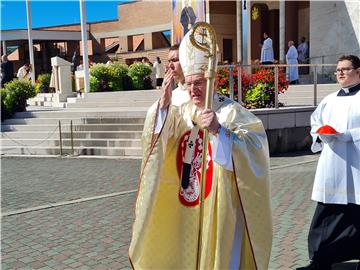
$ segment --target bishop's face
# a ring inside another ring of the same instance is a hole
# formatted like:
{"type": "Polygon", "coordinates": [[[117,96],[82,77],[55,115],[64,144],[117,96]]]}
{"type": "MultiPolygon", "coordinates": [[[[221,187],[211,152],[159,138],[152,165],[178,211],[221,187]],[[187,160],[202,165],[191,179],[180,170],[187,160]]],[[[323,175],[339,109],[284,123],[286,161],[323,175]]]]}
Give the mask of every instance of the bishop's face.
{"type": "Polygon", "coordinates": [[[199,108],[203,108],[205,106],[206,92],[206,80],[203,74],[197,74],[193,75],[190,75],[185,77],[185,83],[191,99],[195,106],[199,108]]]}
{"type": "Polygon", "coordinates": [[[358,83],[360,83],[360,68],[354,69],[352,65],[352,62],[348,60],[344,60],[339,62],[338,61],[336,72],[337,79],[339,83],[342,87],[346,87],[354,85],[358,83]]]}

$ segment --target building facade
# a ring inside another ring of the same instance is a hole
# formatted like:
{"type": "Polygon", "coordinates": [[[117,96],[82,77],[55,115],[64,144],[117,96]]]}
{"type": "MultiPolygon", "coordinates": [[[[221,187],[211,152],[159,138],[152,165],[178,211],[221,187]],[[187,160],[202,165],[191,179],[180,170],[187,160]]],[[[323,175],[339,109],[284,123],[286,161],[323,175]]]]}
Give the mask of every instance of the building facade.
{"type": "MultiPolygon", "coordinates": [[[[247,0],[235,1],[204,1],[207,21],[211,23],[216,30],[219,48],[221,55],[221,62],[225,60],[229,62],[253,63],[260,58],[260,44],[263,40],[263,32],[267,32],[273,41],[275,59],[280,63],[284,62],[288,41],[293,40],[296,46],[303,36],[309,43],[309,53],[310,63],[335,63],[337,58],[343,54],[351,54],[360,55],[360,1],[355,0],[333,1],[251,1],[247,0]]],[[[170,1],[134,1],[118,5],[118,19],[114,20],[88,24],[88,44],[90,60],[97,62],[105,62],[111,57],[116,56],[120,62],[128,64],[146,57],[153,62],[157,56],[166,61],[168,48],[171,44],[171,31],[173,15],[170,1]]],[[[36,48],[38,70],[49,70],[50,56],[59,55],[72,62],[74,54],[81,57],[81,41],[64,38],[53,40],[49,38],[42,40],[33,40],[36,48]]],[[[11,39],[3,40],[2,52],[5,44],[18,46],[17,55],[19,63],[26,61],[28,49],[26,39],[16,40],[15,36],[11,39]]],[[[34,29],[40,31],[58,31],[60,37],[64,33],[76,32],[80,34],[80,25],[69,25],[34,29]]],[[[2,37],[6,36],[6,31],[2,31],[2,37]]]]}

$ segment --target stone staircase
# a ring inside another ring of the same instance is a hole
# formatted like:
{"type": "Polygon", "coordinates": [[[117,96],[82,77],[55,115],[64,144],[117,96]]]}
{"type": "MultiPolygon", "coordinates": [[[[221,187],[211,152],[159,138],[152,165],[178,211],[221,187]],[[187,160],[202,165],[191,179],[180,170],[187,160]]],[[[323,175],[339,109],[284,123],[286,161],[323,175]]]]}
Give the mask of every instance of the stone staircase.
{"type": "MultiPolygon", "coordinates": [[[[279,95],[279,101],[285,104],[285,106],[310,106],[314,105],[314,88],[313,84],[302,85],[302,84],[296,85],[290,85],[286,92],[279,95]]],[[[332,93],[340,89],[340,86],[337,84],[317,84],[317,106],[323,98],[332,93]]]]}
{"type": "MultiPolygon", "coordinates": [[[[29,103],[43,106],[28,106],[26,112],[17,113],[14,117],[3,122],[1,128],[1,155],[60,155],[61,151],[63,155],[100,156],[107,156],[131,158],[138,158],[142,155],[140,142],[146,111],[160,96],[160,90],[145,90],[143,91],[131,91],[96,93],[89,93],[77,98],[75,97],[68,98],[68,102],[64,103],[64,107],[45,107],[52,102],[52,96],[48,94],[39,95],[37,100],[32,99],[29,103]],[[59,121],[61,125],[62,145],[60,142],[59,121]],[[71,123],[73,128],[71,133],[71,123]]],[[[313,105],[313,85],[291,85],[285,94],[279,95],[279,101],[284,103],[288,109],[301,105],[305,108],[313,105]]],[[[278,125],[274,115],[281,113],[280,111],[270,112],[275,114],[270,116],[261,109],[255,112],[263,121],[267,129],[283,127],[278,125]]],[[[334,84],[318,85],[317,104],[326,95],[339,89],[338,85],[334,84]]],[[[294,117],[288,115],[284,110],[280,123],[285,123],[288,118],[295,117],[297,122],[301,122],[296,111],[294,117]]],[[[309,110],[303,118],[308,122],[311,112],[309,110]]]]}
{"type": "Polygon", "coordinates": [[[146,90],[142,91],[110,92],[104,93],[89,93],[79,98],[69,98],[65,108],[29,106],[26,112],[17,113],[14,118],[6,120],[2,123],[1,150],[1,155],[60,155],[60,141],[59,122],[61,123],[62,155],[77,155],[112,156],[130,158],[137,158],[141,156],[141,150],[140,141],[146,112],[149,106],[159,98],[160,90],[146,90]]]}
{"type": "MultiPolygon", "coordinates": [[[[66,107],[66,102],[55,102],[55,95],[52,93],[39,93],[36,97],[28,99],[27,102],[28,105],[33,106],[52,107],[57,107],[62,108],[66,107]]],[[[75,92],[74,95],[75,97],[75,92]]]]}

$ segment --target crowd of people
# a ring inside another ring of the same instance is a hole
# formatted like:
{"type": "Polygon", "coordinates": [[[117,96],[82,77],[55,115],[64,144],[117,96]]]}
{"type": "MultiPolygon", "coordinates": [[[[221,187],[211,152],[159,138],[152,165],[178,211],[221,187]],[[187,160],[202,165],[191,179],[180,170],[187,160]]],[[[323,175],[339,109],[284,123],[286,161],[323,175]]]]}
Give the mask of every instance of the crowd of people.
{"type": "MultiPolygon", "coordinates": [[[[307,41],[306,43],[306,38],[302,37],[300,43],[296,49],[294,40],[288,41],[288,49],[285,57],[286,59],[286,64],[292,65],[286,68],[287,79],[290,84],[295,84],[299,83],[299,74],[308,74],[309,68],[307,67],[297,67],[298,64],[309,64],[309,46],[307,41]]],[[[274,58],[273,41],[265,31],[263,34],[264,41],[260,44],[261,50],[260,63],[264,65],[269,65],[274,64],[274,58]]]]}

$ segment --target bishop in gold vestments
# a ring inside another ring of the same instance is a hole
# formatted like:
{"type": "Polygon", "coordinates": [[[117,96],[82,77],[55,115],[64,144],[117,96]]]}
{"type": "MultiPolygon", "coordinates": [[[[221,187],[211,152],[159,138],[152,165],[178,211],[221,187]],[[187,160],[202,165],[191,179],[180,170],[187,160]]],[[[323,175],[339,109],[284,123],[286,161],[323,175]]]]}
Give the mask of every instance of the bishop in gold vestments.
{"type": "MultiPolygon", "coordinates": [[[[169,103],[164,110],[162,99],[151,107],[147,114],[142,141],[143,151],[143,158],[139,188],[135,211],[135,219],[129,253],[130,262],[134,269],[197,269],[197,257],[199,222],[199,195],[201,172],[202,138],[202,114],[203,96],[201,91],[205,91],[205,87],[200,87],[197,80],[204,77],[203,70],[196,67],[207,64],[206,57],[199,57],[200,52],[193,47],[189,41],[189,32],[184,38],[180,47],[180,60],[192,100],[176,106],[169,103]],[[184,163],[190,163],[189,182],[183,186],[182,181],[184,163]]],[[[208,149],[202,243],[200,269],[267,269],[270,255],[272,237],[269,189],[269,157],[266,133],[260,120],[237,103],[223,96],[215,94],[213,104],[214,123],[220,125],[216,133],[206,127],[211,134],[208,149]]],[[[166,75],[163,82],[166,86],[166,75]]]]}

